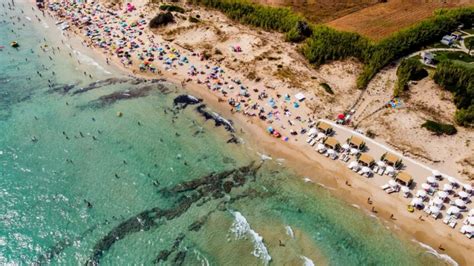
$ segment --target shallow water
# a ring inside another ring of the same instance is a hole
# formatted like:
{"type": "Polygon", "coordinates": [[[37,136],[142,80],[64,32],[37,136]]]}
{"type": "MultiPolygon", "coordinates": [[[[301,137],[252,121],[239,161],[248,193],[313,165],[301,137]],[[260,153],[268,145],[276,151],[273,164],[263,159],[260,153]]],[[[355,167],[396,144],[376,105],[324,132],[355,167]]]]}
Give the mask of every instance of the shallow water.
{"type": "Polygon", "coordinates": [[[311,261],[317,265],[408,265],[443,264],[439,260],[408,240],[399,238],[376,220],[335,198],[327,191],[315,185],[306,183],[288,169],[272,160],[262,164],[258,155],[245,144],[229,144],[230,133],[203,118],[190,106],[183,110],[173,109],[173,99],[184,92],[172,84],[141,82],[98,68],[96,62],[75,57],[69,57],[69,49],[60,43],[61,37],[51,24],[49,30],[31,14],[22,14],[19,8],[30,9],[25,3],[17,3],[14,11],[3,7],[0,25],[0,45],[6,46],[0,53],[0,242],[0,263],[30,263],[76,264],[97,261],[107,265],[136,264],[151,264],[160,259],[160,264],[213,265],[252,265],[269,264],[310,265],[311,261]],[[109,78],[119,78],[82,93],[76,93],[93,82],[109,78]],[[10,48],[8,43],[15,39],[21,44],[18,49],[10,48]],[[62,48],[53,54],[51,46],[62,48]],[[94,74],[91,80],[83,71],[94,74]],[[241,169],[253,163],[251,169],[241,169]],[[130,99],[123,95],[136,95],[130,99]],[[47,44],[46,52],[41,50],[47,44]]]}

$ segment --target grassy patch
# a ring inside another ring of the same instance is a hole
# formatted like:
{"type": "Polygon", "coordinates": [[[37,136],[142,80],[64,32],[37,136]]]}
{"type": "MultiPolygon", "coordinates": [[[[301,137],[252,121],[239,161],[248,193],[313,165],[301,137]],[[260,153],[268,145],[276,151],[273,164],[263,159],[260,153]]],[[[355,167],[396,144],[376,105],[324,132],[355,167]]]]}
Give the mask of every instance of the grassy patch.
{"type": "Polygon", "coordinates": [[[435,59],[440,62],[448,60],[455,60],[464,62],[469,63],[474,62],[474,57],[467,54],[463,52],[443,51],[438,51],[440,52],[436,52],[436,54],[435,59]]]}
{"type": "Polygon", "coordinates": [[[427,120],[426,122],[421,125],[421,127],[425,128],[430,131],[436,134],[437,135],[442,135],[444,134],[449,135],[453,135],[457,133],[457,131],[455,127],[453,125],[449,124],[445,124],[443,123],[430,120],[427,120]]]}
{"type": "Polygon", "coordinates": [[[334,93],[331,87],[326,83],[320,83],[320,86],[323,87],[326,92],[332,95],[334,94],[334,93]]]}

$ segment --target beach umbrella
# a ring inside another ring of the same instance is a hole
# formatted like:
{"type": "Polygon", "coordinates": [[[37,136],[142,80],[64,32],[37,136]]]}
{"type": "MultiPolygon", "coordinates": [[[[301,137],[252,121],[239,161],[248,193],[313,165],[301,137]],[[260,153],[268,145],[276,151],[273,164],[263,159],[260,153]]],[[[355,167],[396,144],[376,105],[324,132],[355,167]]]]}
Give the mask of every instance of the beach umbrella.
{"type": "Polygon", "coordinates": [[[448,208],[447,213],[449,215],[455,215],[459,214],[460,210],[459,208],[455,206],[450,206],[452,207],[448,208]]]}
{"type": "Polygon", "coordinates": [[[351,161],[348,166],[348,168],[352,168],[351,169],[355,167],[358,167],[358,163],[355,161],[351,161]]]}
{"type": "Polygon", "coordinates": [[[421,186],[424,190],[428,190],[432,188],[431,187],[429,184],[425,183],[422,183],[424,184],[421,184],[421,186]]]}
{"type": "Polygon", "coordinates": [[[413,198],[411,202],[411,205],[414,206],[421,206],[423,201],[421,198],[413,198]]]}
{"type": "Polygon", "coordinates": [[[345,143],[342,145],[342,149],[347,150],[351,149],[350,148],[349,144],[345,143]]]}
{"type": "Polygon", "coordinates": [[[391,166],[388,166],[386,170],[388,173],[392,173],[396,170],[391,166]]]}
{"type": "Polygon", "coordinates": [[[437,194],[438,197],[442,199],[445,199],[448,195],[449,194],[444,191],[438,191],[437,194]]]}
{"type": "Polygon", "coordinates": [[[338,119],[343,120],[345,119],[345,115],[343,114],[339,114],[338,117],[338,119]]]}
{"type": "Polygon", "coordinates": [[[468,217],[467,220],[470,225],[474,225],[474,217],[468,217]]]}
{"type": "Polygon", "coordinates": [[[448,192],[453,190],[453,186],[450,184],[444,184],[443,189],[443,191],[448,192]]]}
{"type": "Polygon", "coordinates": [[[457,184],[458,183],[456,179],[454,177],[448,176],[447,178],[449,183],[452,184],[457,184]]]}
{"type": "Polygon", "coordinates": [[[436,182],[436,181],[435,177],[431,176],[428,176],[427,178],[427,182],[431,184],[437,183],[436,182]]]}
{"type": "Polygon", "coordinates": [[[392,187],[396,187],[399,185],[392,179],[391,178],[388,182],[388,184],[392,187]]]}
{"type": "Polygon", "coordinates": [[[312,135],[317,133],[317,129],[315,128],[310,128],[308,132],[308,135],[312,135]]]}
{"type": "Polygon", "coordinates": [[[370,168],[369,168],[365,166],[363,167],[362,167],[361,171],[363,172],[361,173],[365,173],[363,174],[370,172],[370,168]]]}
{"type": "Polygon", "coordinates": [[[438,214],[440,211],[440,209],[436,206],[430,206],[429,211],[430,209],[430,212],[434,214],[438,214]]]}
{"type": "Polygon", "coordinates": [[[470,225],[463,225],[460,231],[462,232],[471,234],[474,233],[474,226],[470,225]]]}
{"type": "Polygon", "coordinates": [[[322,139],[326,137],[327,136],[323,133],[321,132],[317,134],[317,139],[322,139]]]}
{"type": "Polygon", "coordinates": [[[464,201],[460,199],[456,199],[454,203],[455,203],[455,206],[457,206],[461,208],[464,208],[465,207],[465,203],[464,201]]]}
{"type": "Polygon", "coordinates": [[[379,167],[385,167],[386,166],[385,162],[381,161],[378,161],[377,164],[379,167]]]}
{"type": "Polygon", "coordinates": [[[468,198],[469,196],[469,194],[464,191],[460,191],[459,193],[458,191],[458,196],[462,199],[468,198]]]}
{"type": "Polygon", "coordinates": [[[402,192],[405,193],[409,193],[410,191],[410,189],[406,186],[402,186],[401,189],[402,192]]]}
{"type": "Polygon", "coordinates": [[[359,153],[359,150],[354,148],[351,148],[350,150],[350,154],[354,155],[359,153]]]}
{"type": "Polygon", "coordinates": [[[469,184],[464,184],[463,186],[463,190],[468,191],[466,192],[471,192],[472,190],[472,186],[469,184]]]}
{"type": "Polygon", "coordinates": [[[318,143],[317,148],[317,150],[325,150],[326,149],[324,145],[320,143],[318,143]]]}
{"type": "Polygon", "coordinates": [[[417,197],[419,197],[423,198],[427,196],[427,195],[426,191],[422,190],[418,190],[416,194],[417,197]]]}
{"type": "Polygon", "coordinates": [[[433,170],[432,173],[433,176],[436,177],[441,177],[441,173],[437,170],[433,170]]]}
{"type": "Polygon", "coordinates": [[[434,200],[433,198],[433,204],[436,206],[441,206],[443,204],[443,200],[439,198],[435,198],[434,200]]]}
{"type": "Polygon", "coordinates": [[[336,154],[334,153],[336,152],[332,149],[330,149],[326,152],[330,155],[336,154]]]}
{"type": "Polygon", "coordinates": [[[474,217],[474,209],[470,209],[469,213],[468,211],[468,216],[472,217],[473,215],[474,217]]]}

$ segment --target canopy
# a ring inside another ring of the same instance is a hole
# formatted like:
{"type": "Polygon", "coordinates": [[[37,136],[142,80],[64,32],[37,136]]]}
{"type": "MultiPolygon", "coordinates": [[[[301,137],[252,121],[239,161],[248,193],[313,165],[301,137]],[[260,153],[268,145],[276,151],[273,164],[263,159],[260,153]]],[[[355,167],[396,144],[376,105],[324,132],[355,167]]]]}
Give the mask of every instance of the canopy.
{"type": "Polygon", "coordinates": [[[359,148],[361,148],[362,145],[365,144],[365,143],[362,138],[355,136],[351,136],[351,138],[349,140],[349,144],[353,145],[359,148]]]}
{"type": "Polygon", "coordinates": [[[391,178],[388,182],[388,184],[392,187],[396,187],[399,185],[392,179],[391,178]]]}
{"type": "Polygon", "coordinates": [[[461,232],[470,233],[474,233],[474,226],[470,225],[464,225],[463,227],[462,225],[461,232]]]}
{"type": "Polygon", "coordinates": [[[468,198],[469,196],[469,194],[464,191],[459,191],[458,194],[460,198],[468,198]]]}
{"type": "Polygon", "coordinates": [[[361,171],[364,173],[366,173],[370,172],[370,168],[363,166],[365,167],[362,167],[361,171]]]}
{"type": "Polygon", "coordinates": [[[449,194],[444,191],[438,191],[437,194],[438,197],[442,199],[445,199],[448,195],[449,194]]]}
{"type": "Polygon", "coordinates": [[[402,186],[401,189],[402,192],[406,193],[410,192],[410,189],[406,186],[402,186]]]}
{"type": "Polygon", "coordinates": [[[340,145],[339,143],[336,139],[332,137],[328,137],[324,142],[324,144],[332,149],[338,149],[336,148],[340,145]]]}
{"type": "Polygon", "coordinates": [[[464,190],[468,191],[472,191],[472,186],[469,184],[464,184],[463,187],[464,190]]]}
{"type": "Polygon", "coordinates": [[[440,210],[438,207],[434,206],[430,206],[429,210],[432,212],[430,213],[437,214],[441,211],[440,210]]]}
{"type": "Polygon", "coordinates": [[[350,154],[353,155],[358,154],[360,151],[358,149],[352,148],[350,150],[350,154]]]}
{"type": "Polygon", "coordinates": [[[421,184],[421,186],[424,190],[428,190],[432,187],[428,184],[426,183],[422,183],[424,184],[421,184]]]}
{"type": "Polygon", "coordinates": [[[345,142],[342,146],[342,148],[346,150],[350,149],[350,146],[346,143],[345,142]]]}
{"type": "Polygon", "coordinates": [[[447,213],[449,215],[453,215],[453,214],[455,215],[459,213],[460,211],[460,209],[459,208],[455,206],[450,206],[452,207],[448,208],[447,213]]]}
{"type": "Polygon", "coordinates": [[[385,162],[381,161],[377,161],[377,165],[380,167],[385,167],[386,166],[385,162]]]}
{"type": "Polygon", "coordinates": [[[328,149],[327,153],[330,155],[336,154],[334,153],[336,152],[332,149],[328,149]]]}
{"type": "Polygon", "coordinates": [[[317,138],[320,139],[322,139],[326,137],[326,134],[320,132],[320,133],[317,134],[317,138]]]}
{"type": "Polygon", "coordinates": [[[348,168],[353,168],[358,166],[358,163],[355,161],[351,161],[348,166],[348,168]]]}
{"type": "Polygon", "coordinates": [[[374,159],[370,155],[363,153],[365,154],[363,154],[359,157],[358,161],[367,165],[372,165],[374,163],[374,159]]]}
{"type": "Polygon", "coordinates": [[[317,128],[321,131],[325,132],[332,131],[332,126],[330,126],[330,125],[326,123],[321,121],[321,123],[320,121],[317,125],[317,128]]]}
{"type": "Polygon", "coordinates": [[[388,166],[386,169],[387,172],[389,173],[393,173],[395,170],[392,166],[388,166]]]}
{"type": "Polygon", "coordinates": [[[467,220],[470,225],[474,225],[474,217],[468,217],[467,220]]]}
{"type": "Polygon", "coordinates": [[[441,173],[437,170],[433,170],[432,173],[434,177],[441,177],[441,173]]]}
{"type": "Polygon", "coordinates": [[[443,190],[446,191],[452,191],[453,190],[453,186],[450,184],[444,184],[443,186],[443,190]]]}
{"type": "Polygon", "coordinates": [[[417,197],[421,197],[423,198],[427,196],[427,195],[426,191],[422,190],[418,190],[416,194],[417,197]]]}
{"type": "Polygon", "coordinates": [[[310,128],[308,132],[308,135],[316,134],[317,133],[317,129],[315,128],[310,128]]]}
{"type": "Polygon", "coordinates": [[[405,172],[401,172],[397,174],[396,179],[398,181],[404,184],[409,186],[413,180],[412,176],[405,172]]]}
{"type": "Polygon", "coordinates": [[[384,160],[388,163],[392,165],[394,165],[401,159],[395,155],[387,152],[387,153],[384,154],[384,160]]]}
{"type": "Polygon", "coordinates": [[[455,205],[461,208],[464,208],[465,206],[465,202],[460,199],[456,199],[454,203],[455,203],[455,205]]]}
{"type": "Polygon", "coordinates": [[[428,176],[427,178],[427,182],[432,184],[435,183],[436,183],[436,179],[432,176],[428,176]]]}
{"type": "Polygon", "coordinates": [[[447,178],[449,183],[453,184],[457,184],[457,180],[453,177],[449,176],[447,178]]]}
{"type": "Polygon", "coordinates": [[[414,206],[418,206],[422,205],[422,201],[423,202],[421,198],[413,198],[411,202],[411,205],[414,206]]]}
{"type": "Polygon", "coordinates": [[[443,204],[443,200],[439,198],[435,198],[434,200],[433,198],[433,203],[437,206],[442,205],[443,204]]]}

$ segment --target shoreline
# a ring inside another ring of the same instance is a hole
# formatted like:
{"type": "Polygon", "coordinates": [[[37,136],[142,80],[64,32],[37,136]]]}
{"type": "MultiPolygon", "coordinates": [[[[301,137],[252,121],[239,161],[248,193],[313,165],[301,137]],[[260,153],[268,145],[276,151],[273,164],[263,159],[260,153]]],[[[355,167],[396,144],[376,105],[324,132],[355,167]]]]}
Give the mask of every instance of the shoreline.
{"type": "MultiPolygon", "coordinates": [[[[420,223],[417,217],[420,213],[410,214],[406,211],[406,205],[398,194],[388,196],[377,186],[349,170],[341,162],[327,163],[329,159],[320,155],[303,142],[305,141],[286,143],[264,133],[265,127],[264,123],[241,115],[232,113],[226,104],[221,104],[218,96],[203,86],[192,83],[187,83],[182,87],[191,94],[203,99],[207,105],[225,117],[232,118],[237,128],[241,129],[239,135],[243,135],[249,146],[258,147],[256,150],[272,157],[285,159],[285,165],[303,177],[307,177],[317,184],[321,183],[325,187],[330,189],[332,194],[350,204],[356,204],[369,215],[375,215],[370,211],[373,205],[379,213],[375,216],[391,228],[392,232],[401,234],[408,239],[413,238],[420,242],[425,243],[433,247],[438,247],[441,243],[447,253],[461,265],[468,265],[468,255],[472,250],[472,243],[455,229],[454,230],[427,217],[424,222],[420,223]],[[371,197],[375,204],[368,204],[366,198],[371,197]],[[389,218],[391,214],[395,214],[396,221],[389,218]],[[443,242],[438,241],[436,237],[444,237],[443,242]],[[437,235],[429,235],[428,232],[437,232],[437,235]],[[346,186],[346,182],[350,182],[350,186],[346,186]]],[[[122,73],[145,78],[152,78],[152,74],[133,73],[130,68],[123,68],[114,58],[112,65],[106,68],[115,68],[122,73]]],[[[171,83],[180,84],[187,77],[162,70],[161,76],[171,83]]],[[[92,47],[87,48],[104,61],[106,56],[99,49],[92,47]]],[[[68,39],[73,38],[83,39],[75,34],[71,37],[63,36],[68,39]]]]}

